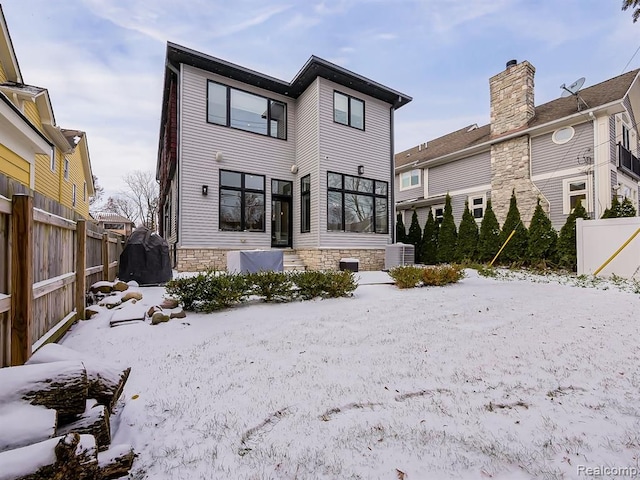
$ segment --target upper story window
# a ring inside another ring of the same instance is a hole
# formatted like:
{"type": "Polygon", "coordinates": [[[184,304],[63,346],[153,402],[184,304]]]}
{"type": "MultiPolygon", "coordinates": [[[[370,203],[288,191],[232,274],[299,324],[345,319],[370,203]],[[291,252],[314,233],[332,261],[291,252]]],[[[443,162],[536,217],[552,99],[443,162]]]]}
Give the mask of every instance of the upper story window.
{"type": "Polygon", "coordinates": [[[65,180],[69,180],[69,174],[70,164],[69,160],[65,158],[64,163],[64,171],[63,169],[64,178],[65,180]]]}
{"type": "Polygon", "coordinates": [[[55,147],[51,149],[50,164],[50,168],[52,172],[55,172],[56,168],[56,156],[55,147]]]}
{"type": "Polygon", "coordinates": [[[86,201],[87,199],[87,186],[86,182],[84,182],[83,187],[83,201],[86,201]]]}
{"type": "Polygon", "coordinates": [[[364,119],[364,102],[354,97],[335,91],[334,92],[334,122],[346,125],[362,130],[365,128],[364,119]]]}
{"type": "Polygon", "coordinates": [[[221,230],[236,231],[265,231],[265,176],[232,171],[220,170],[220,201],[219,206],[220,210],[219,221],[221,230]]]}
{"type": "Polygon", "coordinates": [[[432,207],[434,219],[437,224],[441,224],[443,222],[444,214],[444,205],[437,205],[432,207]]]}
{"type": "Polygon", "coordinates": [[[208,81],[207,102],[207,122],[215,124],[225,126],[263,135],[286,140],[287,136],[287,128],[286,123],[287,109],[285,103],[223,85],[212,81],[208,81]]]}
{"type": "Polygon", "coordinates": [[[76,186],[74,183],[72,186],[72,206],[76,206],[76,186]]]}
{"type": "Polygon", "coordinates": [[[105,223],[103,227],[104,229],[111,230],[125,230],[125,226],[124,223],[105,223]]]}
{"type": "Polygon", "coordinates": [[[575,131],[573,127],[569,126],[568,127],[564,127],[557,130],[553,133],[552,137],[552,141],[557,144],[564,144],[570,141],[574,137],[575,131]]]}
{"type": "Polygon", "coordinates": [[[400,190],[403,190],[415,187],[421,185],[421,174],[419,169],[415,169],[413,170],[401,173],[400,180],[400,190]]]}

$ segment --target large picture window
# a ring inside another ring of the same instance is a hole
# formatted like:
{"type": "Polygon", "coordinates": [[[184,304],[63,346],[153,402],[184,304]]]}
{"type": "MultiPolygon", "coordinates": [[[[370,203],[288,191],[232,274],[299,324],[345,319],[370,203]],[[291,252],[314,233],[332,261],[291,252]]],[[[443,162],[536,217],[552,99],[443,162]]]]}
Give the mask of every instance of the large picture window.
{"type": "Polygon", "coordinates": [[[223,85],[212,81],[208,81],[207,102],[207,122],[247,131],[258,134],[286,140],[286,117],[287,111],[285,103],[223,85]]]}
{"type": "Polygon", "coordinates": [[[311,207],[310,196],[311,190],[310,179],[310,175],[307,175],[301,178],[301,233],[310,232],[311,220],[311,207]]]}
{"type": "Polygon", "coordinates": [[[232,171],[220,170],[220,209],[219,216],[220,230],[229,231],[265,231],[265,186],[265,176],[232,171]]]}
{"type": "Polygon", "coordinates": [[[336,173],[328,172],[327,177],[327,230],[332,231],[361,232],[373,232],[381,234],[388,234],[389,229],[388,222],[388,183],[381,181],[336,173]]]}
{"type": "Polygon", "coordinates": [[[335,91],[334,94],[334,122],[346,125],[362,130],[364,130],[364,102],[354,97],[335,91]]]}

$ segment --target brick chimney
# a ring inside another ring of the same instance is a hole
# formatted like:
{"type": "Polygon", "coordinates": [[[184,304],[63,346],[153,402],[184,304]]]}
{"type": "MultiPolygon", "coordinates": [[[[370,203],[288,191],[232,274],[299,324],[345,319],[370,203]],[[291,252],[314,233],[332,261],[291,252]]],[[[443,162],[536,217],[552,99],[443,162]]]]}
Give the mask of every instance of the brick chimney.
{"type": "Polygon", "coordinates": [[[490,94],[491,136],[495,137],[524,128],[535,113],[534,94],[534,79],[535,69],[527,60],[518,64],[514,59],[507,63],[506,69],[490,79],[490,94]]]}
{"type": "Polygon", "coordinates": [[[534,93],[534,80],[535,68],[527,61],[518,64],[514,59],[506,64],[506,70],[490,78],[491,122],[490,128],[491,138],[497,140],[491,147],[491,189],[492,207],[501,225],[506,218],[512,193],[515,191],[519,211],[524,224],[528,226],[537,202],[539,191],[530,179],[530,159],[529,136],[524,135],[500,142],[500,137],[526,129],[528,122],[535,116],[534,93]]]}

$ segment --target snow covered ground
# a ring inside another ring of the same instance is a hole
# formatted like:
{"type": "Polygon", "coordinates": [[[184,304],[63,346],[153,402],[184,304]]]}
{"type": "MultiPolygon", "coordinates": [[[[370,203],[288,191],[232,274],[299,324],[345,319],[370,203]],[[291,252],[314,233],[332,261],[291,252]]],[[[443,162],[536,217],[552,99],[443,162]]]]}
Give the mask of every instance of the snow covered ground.
{"type": "MultiPolygon", "coordinates": [[[[126,364],[133,368],[122,399],[112,443],[132,443],[139,455],[134,464],[132,479],[308,479],[591,478],[599,473],[640,473],[640,294],[632,291],[637,285],[516,274],[498,279],[480,277],[469,269],[461,283],[441,288],[396,289],[382,272],[362,273],[360,284],[352,298],[276,304],[251,303],[209,315],[188,313],[187,317],[156,326],[140,323],[109,328],[109,311],[74,326],[62,342],[65,346],[126,364]]],[[[144,304],[153,305],[162,301],[163,287],[141,288],[144,304]]]]}

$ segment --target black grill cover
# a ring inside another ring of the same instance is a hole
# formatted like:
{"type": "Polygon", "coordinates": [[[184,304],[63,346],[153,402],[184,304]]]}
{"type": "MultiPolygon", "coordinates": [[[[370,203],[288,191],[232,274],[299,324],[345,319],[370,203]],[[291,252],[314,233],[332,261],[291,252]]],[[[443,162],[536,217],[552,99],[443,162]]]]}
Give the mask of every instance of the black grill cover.
{"type": "Polygon", "coordinates": [[[169,248],[166,240],[159,235],[151,232],[147,227],[139,227],[134,230],[126,242],[124,249],[120,256],[118,279],[127,282],[133,280],[140,285],[160,284],[172,280],[172,270],[170,264],[169,248]]]}

